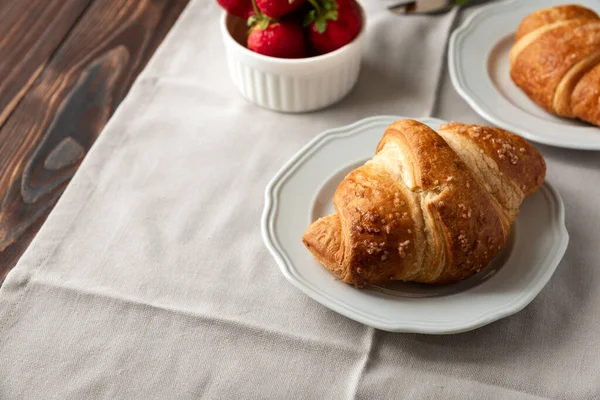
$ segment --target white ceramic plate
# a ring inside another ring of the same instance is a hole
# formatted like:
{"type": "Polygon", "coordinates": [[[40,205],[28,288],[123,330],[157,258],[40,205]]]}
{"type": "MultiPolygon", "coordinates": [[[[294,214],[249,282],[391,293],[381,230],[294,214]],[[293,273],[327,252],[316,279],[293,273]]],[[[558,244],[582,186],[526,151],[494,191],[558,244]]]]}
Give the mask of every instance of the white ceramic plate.
{"type": "MultiPolygon", "coordinates": [[[[475,13],[459,28],[451,36],[449,47],[449,71],[454,87],[476,112],[495,125],[519,134],[533,141],[554,146],[577,149],[600,150],[600,128],[579,121],[557,117],[546,112],[527,97],[511,80],[508,54],[514,42],[514,34],[521,20],[530,13],[538,9],[566,3],[565,0],[511,0],[484,6],[475,13]]],[[[577,2],[600,13],[600,0],[578,0],[577,2]]]]}
{"type": "MultiPolygon", "coordinates": [[[[262,224],[262,230],[264,241],[286,278],[301,291],[330,309],[364,324],[388,331],[442,334],[462,332],[476,328],[517,312],[527,305],[539,293],[550,278],[566,250],[568,237],[564,224],[564,208],[560,195],[546,182],[539,191],[524,202],[507,245],[501,254],[487,268],[471,278],[457,284],[434,288],[423,285],[398,283],[385,288],[375,287],[360,290],[334,279],[324,267],[317,263],[301,242],[301,238],[308,225],[317,218],[333,212],[332,199],[336,187],[348,172],[371,158],[386,126],[403,117],[381,116],[366,119],[319,135],[301,150],[280,170],[267,187],[262,224]]],[[[426,118],[419,120],[435,129],[444,121],[426,118]]]]}

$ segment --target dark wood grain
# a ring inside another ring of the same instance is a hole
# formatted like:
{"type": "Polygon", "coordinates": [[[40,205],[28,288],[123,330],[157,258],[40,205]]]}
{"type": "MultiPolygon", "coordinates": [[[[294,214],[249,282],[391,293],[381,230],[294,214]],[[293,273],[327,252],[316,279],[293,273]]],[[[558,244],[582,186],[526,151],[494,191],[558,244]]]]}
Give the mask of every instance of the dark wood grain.
{"type": "MultiPolygon", "coordinates": [[[[13,96],[20,97],[0,129],[0,242],[0,281],[14,265],[57,201],[85,155],[149,58],[186,5],[188,0],[92,0],[69,31],[66,37],[46,64],[36,60],[38,67],[27,66],[38,72],[34,80],[23,89],[16,91],[12,89],[13,96]]],[[[80,7],[84,2],[73,2],[72,7],[80,7]]],[[[41,4],[46,0],[34,1],[41,4]]]]}
{"type": "Polygon", "coordinates": [[[47,0],[37,1],[1,0],[0,8],[0,78],[0,127],[3,124],[47,64],[52,55],[89,4],[91,0],[47,0]]]}

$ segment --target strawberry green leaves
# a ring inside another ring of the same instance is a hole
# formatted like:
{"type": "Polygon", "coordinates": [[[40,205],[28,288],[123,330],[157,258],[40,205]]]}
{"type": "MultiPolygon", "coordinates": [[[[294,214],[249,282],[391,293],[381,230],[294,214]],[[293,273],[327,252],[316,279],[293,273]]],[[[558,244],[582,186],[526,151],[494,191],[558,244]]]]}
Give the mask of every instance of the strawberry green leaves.
{"type": "Polygon", "coordinates": [[[305,17],[303,24],[304,28],[314,23],[316,28],[319,33],[324,33],[326,29],[328,20],[335,21],[338,19],[338,12],[337,10],[338,6],[336,2],[332,0],[311,0],[308,1],[313,5],[314,9],[309,12],[305,17]]]}

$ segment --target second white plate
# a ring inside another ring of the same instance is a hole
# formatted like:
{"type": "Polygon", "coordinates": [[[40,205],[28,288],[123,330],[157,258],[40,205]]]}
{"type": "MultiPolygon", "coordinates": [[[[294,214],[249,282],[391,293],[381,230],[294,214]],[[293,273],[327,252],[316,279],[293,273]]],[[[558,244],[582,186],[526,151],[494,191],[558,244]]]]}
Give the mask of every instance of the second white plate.
{"type": "MultiPolygon", "coordinates": [[[[264,241],[285,277],[294,285],[310,297],[332,310],[364,324],[388,331],[439,334],[456,333],[476,328],[517,312],[527,305],[542,289],[553,274],[567,247],[568,236],[564,223],[564,207],[559,194],[546,181],[539,191],[524,201],[506,246],[487,268],[476,275],[460,283],[441,287],[403,283],[382,287],[358,289],[334,279],[326,269],[317,263],[301,241],[302,235],[311,222],[333,212],[332,198],[335,190],[346,174],[372,157],[386,127],[392,122],[403,117],[381,116],[367,119],[323,133],[300,150],[276,175],[266,189],[262,228],[264,241]]],[[[443,121],[430,118],[417,119],[436,130],[443,121]]]]}
{"type": "MultiPolygon", "coordinates": [[[[524,1],[510,0],[488,5],[476,12],[459,28],[455,30],[450,39],[449,50],[449,71],[454,87],[476,112],[492,123],[536,142],[559,147],[592,150],[600,150],[600,128],[577,120],[561,118],[546,112],[527,97],[511,80],[508,54],[514,42],[514,32],[523,18],[538,9],[563,4],[565,0],[530,0],[524,1]]],[[[600,2],[596,0],[578,0],[579,3],[600,13],[600,2]]]]}

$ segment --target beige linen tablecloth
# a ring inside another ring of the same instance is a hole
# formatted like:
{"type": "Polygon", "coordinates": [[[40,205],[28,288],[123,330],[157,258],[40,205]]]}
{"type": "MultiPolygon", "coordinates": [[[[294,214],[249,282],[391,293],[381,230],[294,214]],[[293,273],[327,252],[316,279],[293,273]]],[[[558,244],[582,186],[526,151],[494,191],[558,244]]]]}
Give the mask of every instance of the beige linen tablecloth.
{"type": "Polygon", "coordinates": [[[540,146],[548,162],[548,178],[560,191],[566,204],[571,244],[553,279],[531,305],[516,315],[468,333],[446,336],[388,333],[368,328],[333,312],[303,295],[284,279],[263,244],[259,225],[266,182],[300,147],[323,130],[379,114],[437,117],[483,123],[454,92],[443,66],[446,39],[456,14],[433,17],[400,17],[389,14],[375,1],[369,2],[369,23],[363,69],[354,91],[338,105],[312,114],[286,115],[263,110],[241,99],[227,76],[215,1],[192,1],[101,136],[36,238],[0,290],[0,399],[384,399],[591,399],[600,397],[600,257],[599,234],[600,160],[597,153],[571,151],[540,146]]]}

